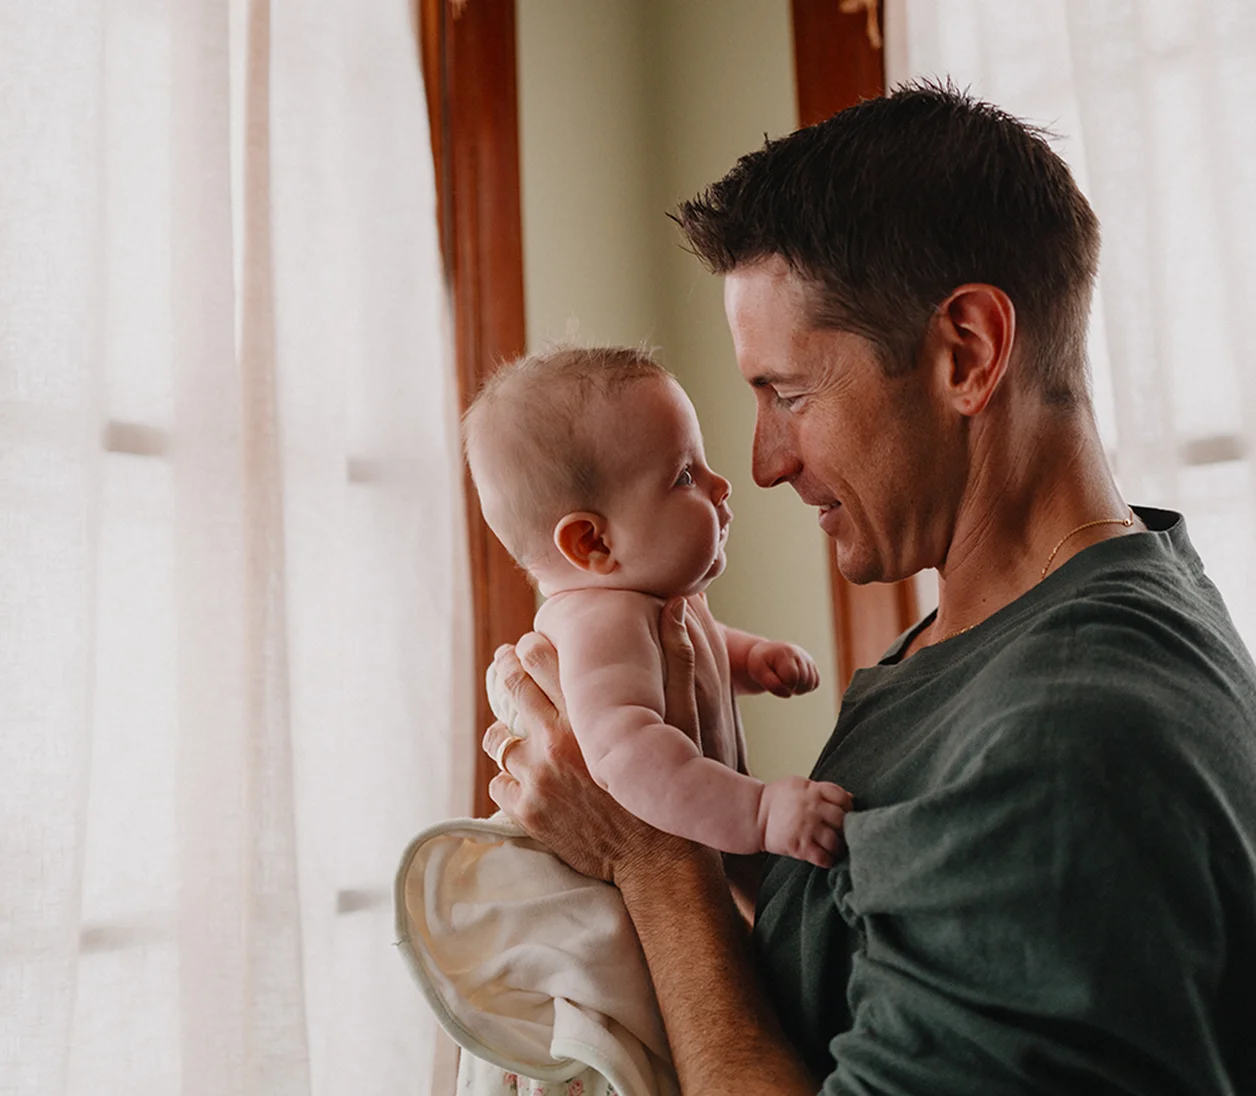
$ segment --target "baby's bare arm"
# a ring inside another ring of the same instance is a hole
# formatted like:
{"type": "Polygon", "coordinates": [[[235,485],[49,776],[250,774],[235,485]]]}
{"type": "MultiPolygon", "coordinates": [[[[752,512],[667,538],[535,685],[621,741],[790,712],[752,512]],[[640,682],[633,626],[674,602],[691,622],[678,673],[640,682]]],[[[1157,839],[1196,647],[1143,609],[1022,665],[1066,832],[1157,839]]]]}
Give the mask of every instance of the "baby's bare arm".
{"type": "Polygon", "coordinates": [[[781,698],[813,691],[819,684],[819,671],[808,653],[796,645],[772,640],[721,624],[729,656],[730,668],[734,690],[741,695],[756,694],[767,691],[781,698]]]}
{"type": "Polygon", "coordinates": [[[551,613],[541,624],[558,649],[560,677],[572,726],[592,777],[626,808],[655,827],[726,852],[751,853],[766,849],[823,864],[831,862],[845,805],[829,789],[795,777],[768,785],[703,756],[688,735],[665,721],[662,665],[656,626],[658,606],[655,600],[627,592],[602,590],[564,596],[560,613],[551,613]]]}
{"type": "Polygon", "coordinates": [[[753,852],[761,849],[763,836],[759,818],[764,785],[759,781],[703,756],[687,734],[666,722],[661,653],[657,637],[658,601],[630,592],[601,590],[567,595],[541,623],[559,652],[560,677],[572,726],[592,777],[627,809],[658,828],[728,852],[753,852]]]}
{"type": "Polygon", "coordinates": [[[750,651],[756,644],[766,641],[761,637],[721,623],[719,625],[722,630],[728,652],[730,667],[734,687],[738,693],[751,693],[764,691],[748,679],[747,666],[750,651]]]}

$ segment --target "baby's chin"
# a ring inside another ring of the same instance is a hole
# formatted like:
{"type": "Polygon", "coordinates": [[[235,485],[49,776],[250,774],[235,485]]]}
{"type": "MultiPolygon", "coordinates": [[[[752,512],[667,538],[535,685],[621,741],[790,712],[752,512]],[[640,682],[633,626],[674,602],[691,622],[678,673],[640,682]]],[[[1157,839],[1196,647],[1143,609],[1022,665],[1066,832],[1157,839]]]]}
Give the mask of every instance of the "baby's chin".
{"type": "Polygon", "coordinates": [[[726,559],[724,553],[721,551],[705,574],[691,586],[686,588],[683,592],[686,596],[703,592],[716,579],[722,575],[726,567],[726,559]]]}
{"type": "Polygon", "coordinates": [[[673,597],[687,597],[704,592],[709,585],[724,572],[726,565],[725,554],[722,549],[704,574],[695,577],[691,582],[666,589],[659,587],[652,588],[643,586],[640,591],[665,599],[673,597]]]}
{"type": "Polygon", "coordinates": [[[667,591],[658,590],[650,591],[654,596],[667,600],[674,597],[689,597],[703,593],[714,579],[723,571],[722,565],[701,578],[687,585],[667,591]]]}

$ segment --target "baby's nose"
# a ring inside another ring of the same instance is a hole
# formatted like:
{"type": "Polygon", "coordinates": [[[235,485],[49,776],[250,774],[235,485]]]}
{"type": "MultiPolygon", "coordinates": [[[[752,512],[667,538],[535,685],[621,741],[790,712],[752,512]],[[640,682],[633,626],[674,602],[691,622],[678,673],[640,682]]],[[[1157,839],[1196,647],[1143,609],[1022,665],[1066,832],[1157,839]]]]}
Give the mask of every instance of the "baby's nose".
{"type": "Polygon", "coordinates": [[[713,489],[712,496],[715,505],[723,505],[731,496],[731,483],[723,477],[716,474],[713,477],[713,489]]]}

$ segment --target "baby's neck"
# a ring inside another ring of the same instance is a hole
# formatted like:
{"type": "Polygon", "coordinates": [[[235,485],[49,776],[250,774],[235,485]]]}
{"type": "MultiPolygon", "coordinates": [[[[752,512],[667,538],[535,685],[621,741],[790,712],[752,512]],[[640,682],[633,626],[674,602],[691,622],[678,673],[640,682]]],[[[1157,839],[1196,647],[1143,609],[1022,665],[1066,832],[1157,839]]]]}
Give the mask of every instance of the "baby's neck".
{"type": "Polygon", "coordinates": [[[546,599],[582,590],[599,588],[599,584],[581,580],[586,577],[572,572],[558,574],[534,570],[529,572],[540,594],[546,599]]]}
{"type": "MultiPolygon", "coordinates": [[[[667,592],[644,590],[632,585],[616,582],[614,576],[552,576],[542,577],[538,572],[532,572],[532,577],[542,597],[548,600],[562,595],[603,591],[624,591],[638,593],[663,600],[679,595],[679,591],[667,592]]],[[[705,582],[700,588],[684,591],[685,596],[705,591],[705,582]]]]}

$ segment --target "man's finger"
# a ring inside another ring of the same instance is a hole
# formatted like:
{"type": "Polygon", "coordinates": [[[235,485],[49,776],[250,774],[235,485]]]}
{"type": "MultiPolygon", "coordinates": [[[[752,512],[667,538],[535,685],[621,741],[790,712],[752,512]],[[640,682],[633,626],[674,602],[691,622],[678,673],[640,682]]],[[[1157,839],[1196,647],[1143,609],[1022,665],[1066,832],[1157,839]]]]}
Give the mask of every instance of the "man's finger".
{"type": "Polygon", "coordinates": [[[687,607],[684,598],[675,598],[665,604],[660,615],[659,632],[665,658],[666,685],[665,690],[665,705],[667,722],[683,731],[696,742],[699,738],[699,726],[695,682],[695,650],[687,629],[687,607]]]}
{"type": "Polygon", "coordinates": [[[489,726],[482,737],[481,748],[489,757],[496,757],[498,749],[512,733],[507,725],[499,720],[489,726]]]}
{"type": "Polygon", "coordinates": [[[519,783],[507,773],[500,772],[490,781],[488,789],[490,797],[497,806],[512,818],[516,818],[516,810],[521,789],[519,783]]]}
{"type": "Polygon", "coordinates": [[[498,650],[494,660],[499,679],[508,690],[514,702],[522,724],[531,735],[544,735],[557,719],[558,713],[553,703],[532,678],[522,664],[514,648],[506,647],[498,650]]]}
{"type": "Polygon", "coordinates": [[[515,647],[516,654],[524,668],[562,717],[566,718],[565,703],[561,689],[557,651],[546,637],[536,632],[530,632],[521,637],[515,647]]]}

